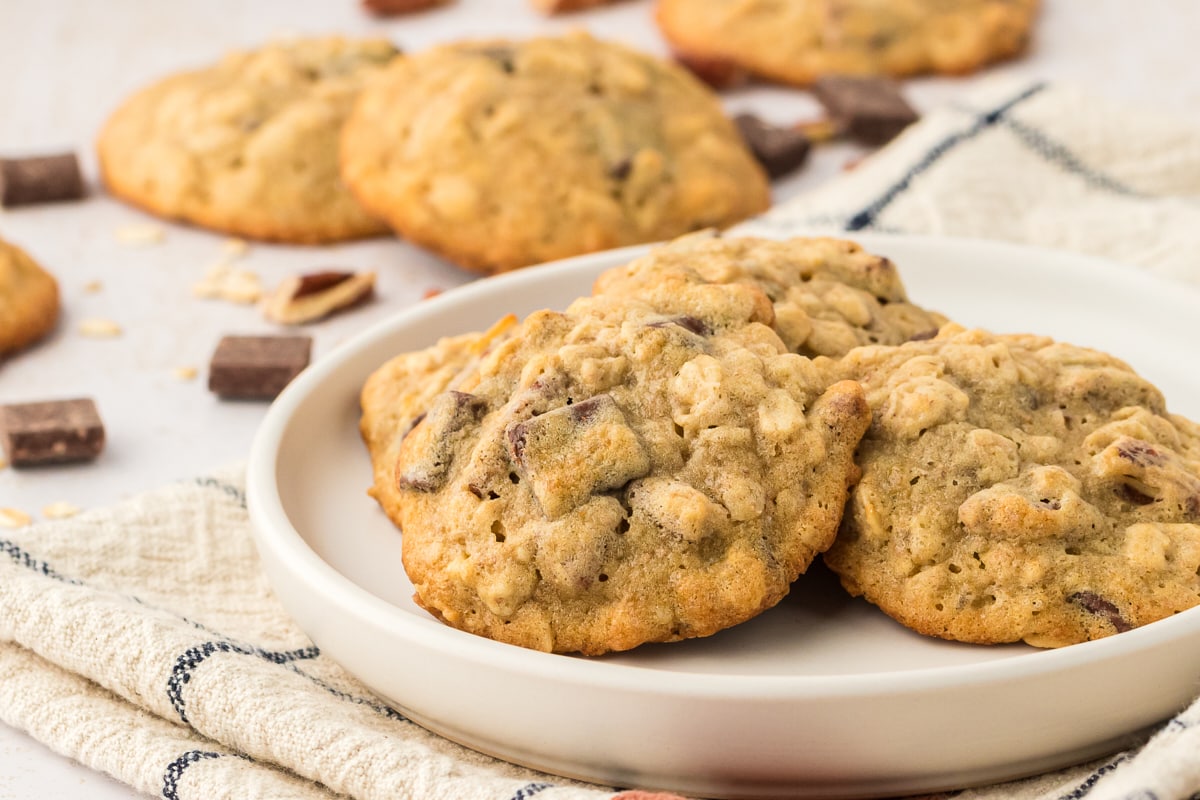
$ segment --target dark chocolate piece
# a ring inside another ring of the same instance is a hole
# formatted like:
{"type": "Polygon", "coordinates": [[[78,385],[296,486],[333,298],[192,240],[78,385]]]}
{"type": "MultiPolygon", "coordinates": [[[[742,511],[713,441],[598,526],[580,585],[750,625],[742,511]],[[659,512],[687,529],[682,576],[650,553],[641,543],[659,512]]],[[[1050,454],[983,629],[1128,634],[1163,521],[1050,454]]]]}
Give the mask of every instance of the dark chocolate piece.
{"type": "Polygon", "coordinates": [[[0,406],[0,434],[8,461],[15,467],[92,460],[102,452],[105,442],[105,431],[93,399],[82,398],[64,400],[35,402],[0,406]]]}
{"type": "Polygon", "coordinates": [[[0,205],[5,207],[81,199],[84,195],[84,185],[77,157],[73,152],[55,155],[20,158],[0,159],[0,205]]]}
{"type": "Polygon", "coordinates": [[[827,76],[817,80],[813,87],[814,93],[830,115],[849,136],[871,145],[883,145],[920,117],[903,96],[899,83],[883,77],[827,76]]]}
{"type": "Polygon", "coordinates": [[[1117,606],[1108,600],[1093,592],[1087,590],[1074,593],[1067,597],[1068,601],[1079,605],[1086,611],[1092,614],[1106,619],[1118,633],[1129,631],[1133,628],[1122,616],[1117,606]]]}
{"type": "Polygon", "coordinates": [[[396,466],[398,486],[424,492],[436,491],[444,484],[450,468],[456,446],[469,431],[474,428],[487,412],[488,407],[485,399],[469,393],[452,390],[440,394],[433,400],[428,410],[406,434],[406,442],[396,466]]]}
{"type": "Polygon", "coordinates": [[[309,364],[312,340],[307,336],[226,336],[221,339],[211,359],[208,385],[210,390],[222,398],[249,399],[272,399],[309,364]]]}
{"type": "Polygon", "coordinates": [[[734,121],[748,147],[772,179],[781,177],[798,168],[805,162],[811,148],[811,141],[804,133],[794,128],[771,125],[754,114],[739,114],[734,121]]]}

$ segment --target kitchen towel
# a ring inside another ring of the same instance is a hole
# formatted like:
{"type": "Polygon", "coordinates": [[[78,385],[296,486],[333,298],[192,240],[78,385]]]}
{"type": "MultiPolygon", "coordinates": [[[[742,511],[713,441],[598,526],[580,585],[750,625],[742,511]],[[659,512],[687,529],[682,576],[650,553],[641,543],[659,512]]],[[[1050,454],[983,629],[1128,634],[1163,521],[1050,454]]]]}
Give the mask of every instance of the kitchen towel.
{"type": "MultiPolygon", "coordinates": [[[[152,795],[186,800],[350,797],[362,800],[572,800],[669,798],[673,795],[584,784],[503,763],[441,739],[403,718],[322,654],[293,623],[271,592],[251,540],[241,469],[235,468],[152,491],[121,505],[0,533],[0,718],[66,755],[152,795]]],[[[981,236],[1069,248],[1104,255],[1184,280],[1200,282],[1200,128],[1104,104],[1066,87],[1001,84],[927,117],[854,170],[744,226],[743,231],[783,235],[815,229],[878,230],[981,236]]],[[[1162,725],[1145,744],[1093,763],[1021,781],[962,791],[961,800],[1081,798],[1100,800],[1175,800],[1200,792],[1200,705],[1193,705],[1162,725]]]]}

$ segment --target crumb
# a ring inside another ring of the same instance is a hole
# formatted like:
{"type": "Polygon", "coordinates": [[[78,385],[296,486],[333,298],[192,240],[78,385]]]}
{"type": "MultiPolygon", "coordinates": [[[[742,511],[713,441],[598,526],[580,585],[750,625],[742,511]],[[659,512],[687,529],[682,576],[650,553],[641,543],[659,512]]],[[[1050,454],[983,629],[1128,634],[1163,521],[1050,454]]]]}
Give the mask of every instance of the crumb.
{"type": "Polygon", "coordinates": [[[23,527],[31,523],[32,519],[29,515],[17,509],[0,507],[0,527],[16,529],[23,527]]]}
{"type": "Polygon", "coordinates": [[[177,367],[172,370],[172,376],[181,381],[190,381],[196,378],[198,374],[198,368],[191,366],[184,366],[180,367],[177,367]]]}
{"type": "Polygon", "coordinates": [[[227,262],[223,261],[213,265],[207,270],[203,279],[192,286],[192,292],[195,296],[207,299],[220,299],[239,304],[254,304],[262,298],[263,292],[261,281],[257,274],[247,270],[237,269],[227,262]]]}
{"type": "Polygon", "coordinates": [[[433,288],[426,289],[423,294],[422,299],[428,300],[441,294],[445,290],[435,287],[431,287],[433,288]]]}
{"type": "Polygon", "coordinates": [[[119,324],[111,320],[100,318],[90,318],[82,320],[78,327],[79,333],[88,338],[112,338],[120,336],[123,332],[119,324]]]}
{"type": "Polygon", "coordinates": [[[249,244],[245,240],[238,238],[229,238],[222,243],[221,250],[222,256],[229,258],[236,258],[241,257],[247,254],[249,250],[249,244]]]}
{"type": "Polygon", "coordinates": [[[103,288],[102,282],[98,280],[93,280],[83,285],[83,292],[90,294],[95,294],[100,292],[103,288]]]}
{"type": "Polygon", "coordinates": [[[44,517],[48,519],[63,519],[72,517],[80,513],[81,509],[69,503],[63,501],[59,501],[48,505],[42,508],[41,512],[44,517]]]}
{"type": "Polygon", "coordinates": [[[124,225],[116,230],[115,235],[118,242],[133,246],[143,246],[161,243],[166,238],[166,232],[162,227],[146,223],[124,225]]]}

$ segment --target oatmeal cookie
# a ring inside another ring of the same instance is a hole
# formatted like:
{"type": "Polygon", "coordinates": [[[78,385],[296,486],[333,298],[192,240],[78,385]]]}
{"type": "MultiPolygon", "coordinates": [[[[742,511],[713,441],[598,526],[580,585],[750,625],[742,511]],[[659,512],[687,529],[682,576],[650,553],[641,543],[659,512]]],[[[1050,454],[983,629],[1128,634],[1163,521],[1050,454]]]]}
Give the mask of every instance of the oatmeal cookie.
{"type": "Polygon", "coordinates": [[[709,232],[685,236],[630,263],[604,272],[594,285],[596,293],[637,297],[664,312],[685,314],[698,292],[713,291],[708,285],[738,283],[759,287],[774,304],[774,329],[791,351],[806,356],[840,356],[863,344],[897,345],[914,338],[931,338],[947,320],[941,315],[910,303],[895,265],[889,259],[868,253],[854,242],[829,238],[795,238],[781,241],[748,237],[721,238],[709,232]]]}
{"type": "Polygon", "coordinates": [[[659,0],[656,19],[667,40],[683,55],[731,62],[769,79],[805,86],[825,75],[908,75],[928,72],[957,74],[970,72],[990,62],[1015,55],[1025,48],[1039,0],[659,0]]]}
{"type": "Polygon", "coordinates": [[[949,325],[933,340],[854,350],[836,365],[836,375],[862,381],[875,416],[856,458],[864,474],[850,498],[839,538],[825,558],[851,593],[863,596],[900,622],[924,634],[968,642],[991,643],[1020,641],[1046,648],[1110,636],[1200,604],[1200,428],[1168,412],[1160,392],[1120,360],[1099,352],[1029,335],[996,335],[949,325]]]}
{"type": "Polygon", "coordinates": [[[731,284],[708,296],[709,304],[680,317],[609,297],[580,299],[564,312],[539,311],[491,342],[479,358],[461,356],[475,341],[470,335],[396,361],[372,378],[363,397],[367,436],[376,472],[375,496],[402,526],[404,562],[419,604],[455,628],[543,651],[595,654],[710,634],[755,616],[780,601],[791,583],[833,539],[849,485],[857,474],[851,455],[870,418],[861,387],[849,381],[826,387],[811,360],[789,353],[770,327],[771,302],[754,287],[731,284]],[[380,404],[399,410],[389,420],[380,404]]]}
{"type": "Polygon", "coordinates": [[[56,279],[40,266],[26,253],[14,245],[0,239],[0,357],[28,346],[48,333],[55,326],[59,311],[59,291],[56,279]]]}
{"type": "Polygon", "coordinates": [[[232,53],[214,66],[168,78],[133,95],[109,118],[98,139],[98,154],[104,181],[113,195],[156,214],[245,237],[296,243],[321,243],[384,234],[388,227],[364,211],[340,181],[337,153],[340,129],[362,87],[396,55],[396,49],[385,40],[348,41],[338,37],[277,42],[255,51],[232,53]]]}
{"type": "Polygon", "coordinates": [[[769,203],[768,181],[713,93],[681,67],[579,34],[556,38],[458,43],[397,60],[383,78],[363,93],[342,138],[342,174],[358,198],[405,237],[469,269],[491,273],[596,250],[668,238],[699,228],[728,225],[765,209],[769,203]]]}

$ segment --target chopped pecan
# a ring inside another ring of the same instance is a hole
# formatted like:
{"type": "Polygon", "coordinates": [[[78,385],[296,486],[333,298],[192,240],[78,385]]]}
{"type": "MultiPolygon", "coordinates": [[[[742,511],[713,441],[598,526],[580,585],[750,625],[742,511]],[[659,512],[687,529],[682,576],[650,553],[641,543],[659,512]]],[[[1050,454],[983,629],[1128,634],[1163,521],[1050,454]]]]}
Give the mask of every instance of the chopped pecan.
{"type": "Polygon", "coordinates": [[[286,325],[294,325],[315,321],[365,301],[373,294],[376,276],[373,272],[358,273],[338,271],[321,271],[292,277],[284,281],[264,303],[263,312],[268,319],[286,325]]]}

